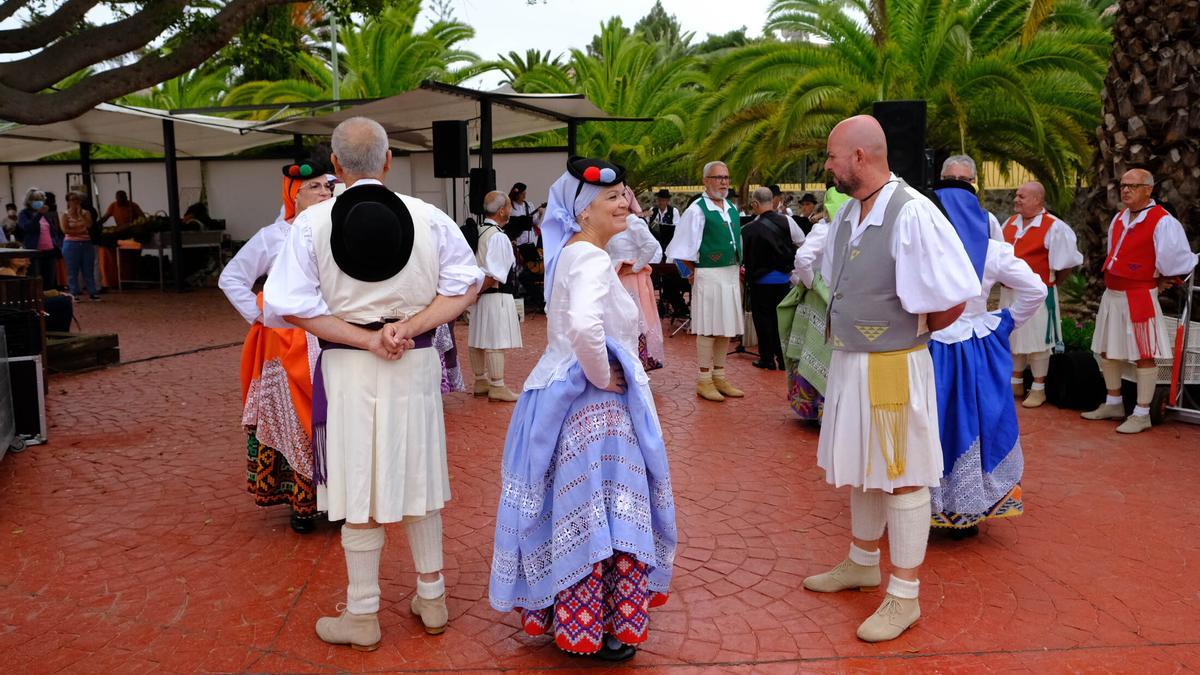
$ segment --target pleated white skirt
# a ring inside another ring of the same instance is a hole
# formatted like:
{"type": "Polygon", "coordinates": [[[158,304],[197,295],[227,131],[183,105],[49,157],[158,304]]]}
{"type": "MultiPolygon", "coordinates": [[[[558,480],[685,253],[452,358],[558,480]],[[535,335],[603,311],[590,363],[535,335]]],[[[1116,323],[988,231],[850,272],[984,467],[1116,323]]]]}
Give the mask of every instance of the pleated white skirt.
{"type": "Polygon", "coordinates": [[[837,487],[848,485],[891,492],[898,487],[939,485],[943,470],[943,459],[939,436],[937,401],[932,359],[927,348],[908,354],[910,398],[908,408],[905,472],[893,480],[887,477],[887,464],[878,444],[876,432],[872,424],[868,375],[868,353],[834,350],[830,365],[823,420],[817,449],[818,465],[825,470],[827,482],[837,487]]]}
{"type": "Polygon", "coordinates": [[[738,265],[720,267],[699,267],[695,269],[695,279],[691,292],[691,332],[697,335],[735,337],[744,333],[744,315],[742,307],[742,290],[738,265]]]}
{"type": "MultiPolygon", "coordinates": [[[[1053,342],[1047,340],[1047,330],[1049,326],[1050,316],[1045,301],[1039,305],[1034,315],[1025,323],[1014,330],[1010,337],[1010,346],[1012,354],[1034,354],[1044,352],[1053,348],[1053,342]]],[[[1003,287],[1000,292],[1000,307],[1011,307],[1014,300],[1014,294],[1010,289],[1003,287]]],[[[1058,306],[1057,287],[1050,287],[1049,292],[1056,294],[1054,305],[1058,306]]]]}
{"type": "Polygon", "coordinates": [[[365,523],[369,517],[382,523],[399,521],[406,516],[420,516],[442,508],[450,498],[443,415],[440,388],[440,365],[435,348],[409,350],[399,361],[385,361],[366,351],[337,349],[324,352],[322,366],[329,408],[327,427],[327,485],[318,487],[318,508],[327,511],[330,521],[344,519],[351,523],[365,523]]]}
{"type": "MultiPolygon", "coordinates": [[[[1120,291],[1106,290],[1102,296],[1098,311],[1092,345],[1092,351],[1113,360],[1135,361],[1141,358],[1134,334],[1125,293],[1120,291]]],[[[1153,343],[1156,347],[1155,358],[1171,358],[1172,352],[1171,338],[1163,324],[1163,316],[1159,302],[1157,290],[1151,290],[1155,312],[1156,338],[1153,343]]]]}
{"type": "Polygon", "coordinates": [[[497,293],[481,295],[471,310],[468,331],[468,346],[481,349],[503,349],[522,348],[523,342],[514,298],[511,294],[497,293]]]}

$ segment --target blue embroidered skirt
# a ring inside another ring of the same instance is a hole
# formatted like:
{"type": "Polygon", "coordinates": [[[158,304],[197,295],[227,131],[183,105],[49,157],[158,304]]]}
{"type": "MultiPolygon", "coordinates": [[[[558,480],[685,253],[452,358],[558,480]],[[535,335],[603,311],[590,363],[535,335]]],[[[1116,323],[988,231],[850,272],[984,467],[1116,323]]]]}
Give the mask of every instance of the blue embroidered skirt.
{"type": "Polygon", "coordinates": [[[1010,385],[1012,361],[1008,339],[1014,325],[1008,310],[1001,310],[1001,323],[991,334],[950,344],[933,341],[928,344],[935,371],[940,431],[945,471],[939,487],[932,488],[932,526],[964,529],[987,519],[1017,516],[1023,511],[1020,482],[1023,471],[1023,457],[1019,441],[1017,416],[1010,385]]]}

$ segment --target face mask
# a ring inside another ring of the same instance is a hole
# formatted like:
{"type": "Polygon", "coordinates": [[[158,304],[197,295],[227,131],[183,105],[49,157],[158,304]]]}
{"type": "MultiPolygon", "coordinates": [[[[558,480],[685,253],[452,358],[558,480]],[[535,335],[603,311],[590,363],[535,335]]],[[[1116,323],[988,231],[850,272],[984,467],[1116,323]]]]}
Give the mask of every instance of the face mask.
{"type": "Polygon", "coordinates": [[[39,210],[44,206],[44,202],[39,200],[31,201],[30,207],[35,210],[39,210]]]}

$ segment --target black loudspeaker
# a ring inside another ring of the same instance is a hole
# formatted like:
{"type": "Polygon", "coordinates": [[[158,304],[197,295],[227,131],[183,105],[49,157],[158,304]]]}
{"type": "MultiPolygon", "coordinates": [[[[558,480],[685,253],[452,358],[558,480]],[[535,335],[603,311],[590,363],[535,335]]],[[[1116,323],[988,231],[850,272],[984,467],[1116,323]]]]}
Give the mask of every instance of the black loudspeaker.
{"type": "Polygon", "coordinates": [[[927,161],[925,153],[926,125],[926,103],[923,99],[909,101],[876,101],[873,107],[873,115],[880,123],[886,136],[888,148],[888,160],[891,170],[914,187],[925,187],[932,176],[927,174],[927,161]]]}
{"type": "Polygon", "coordinates": [[[484,213],[484,199],[487,194],[495,189],[496,183],[496,175],[494,170],[485,171],[481,168],[471,168],[469,172],[469,207],[471,213],[480,214],[484,213]]]}
{"type": "Polygon", "coordinates": [[[432,126],[434,162],[434,175],[438,178],[459,178],[468,176],[468,133],[466,121],[433,121],[432,126]]]}

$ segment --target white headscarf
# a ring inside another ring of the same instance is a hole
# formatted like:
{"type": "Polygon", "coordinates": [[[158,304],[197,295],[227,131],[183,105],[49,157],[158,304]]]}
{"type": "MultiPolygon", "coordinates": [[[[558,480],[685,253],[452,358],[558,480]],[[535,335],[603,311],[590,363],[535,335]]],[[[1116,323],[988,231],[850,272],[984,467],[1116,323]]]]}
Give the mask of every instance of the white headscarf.
{"type": "Polygon", "coordinates": [[[547,305],[550,300],[556,268],[557,258],[572,235],[582,230],[577,218],[605,188],[600,186],[582,182],[565,171],[551,186],[544,218],[541,224],[544,262],[544,295],[547,305]]]}

